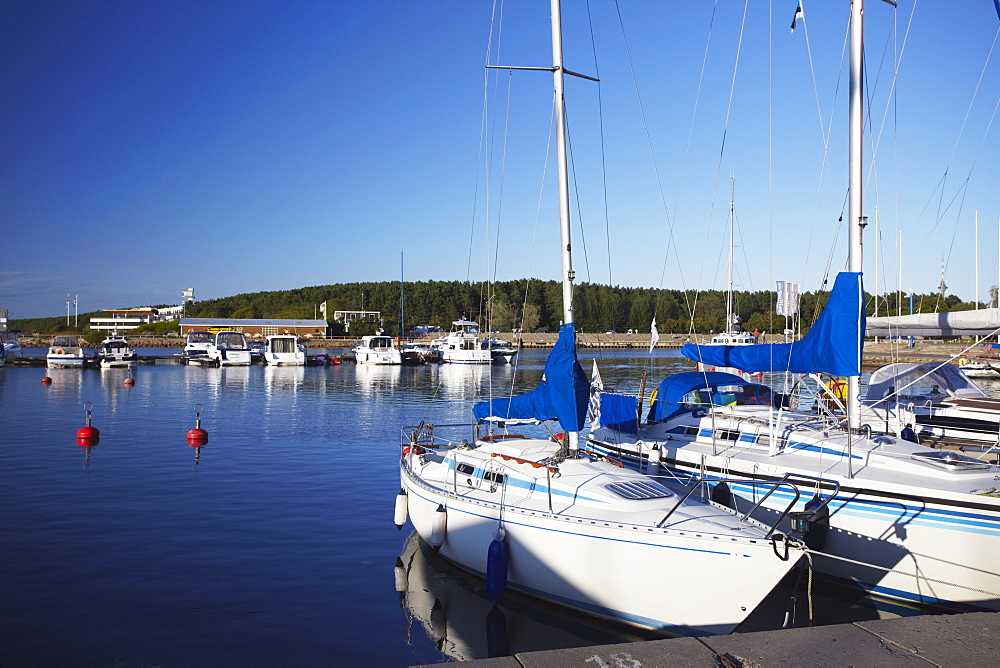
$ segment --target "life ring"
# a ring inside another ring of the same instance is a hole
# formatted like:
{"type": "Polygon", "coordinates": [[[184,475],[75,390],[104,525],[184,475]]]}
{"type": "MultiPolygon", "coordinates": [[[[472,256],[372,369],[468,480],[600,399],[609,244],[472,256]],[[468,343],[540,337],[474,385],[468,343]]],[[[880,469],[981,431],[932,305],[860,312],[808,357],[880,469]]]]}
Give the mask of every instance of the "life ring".
{"type": "Polygon", "coordinates": [[[964,358],[960,358],[959,361],[959,366],[964,366],[967,364],[967,360],[964,358]]]}
{"type": "Polygon", "coordinates": [[[65,350],[61,348],[54,350],[55,353],[60,355],[65,354],[65,350]]]}

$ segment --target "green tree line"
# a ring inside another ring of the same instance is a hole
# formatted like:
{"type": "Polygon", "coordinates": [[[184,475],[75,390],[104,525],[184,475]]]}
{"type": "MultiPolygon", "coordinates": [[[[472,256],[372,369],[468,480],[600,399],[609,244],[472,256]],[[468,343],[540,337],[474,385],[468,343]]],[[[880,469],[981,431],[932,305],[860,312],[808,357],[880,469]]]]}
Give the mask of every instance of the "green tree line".
{"type": "MultiPolygon", "coordinates": [[[[398,282],[365,282],[306,287],[293,290],[248,293],[187,304],[184,317],[209,318],[266,318],[313,319],[324,301],[332,327],[334,310],[362,310],[382,312],[382,327],[390,334],[399,333],[402,300],[405,296],[405,323],[408,330],[417,325],[437,325],[447,330],[453,320],[476,319],[484,328],[508,332],[514,329],[555,331],[562,322],[562,288],[558,282],[532,279],[485,284],[455,281],[405,282],[403,295],[398,282]]],[[[655,315],[660,333],[717,332],[725,329],[726,292],[622,287],[583,283],[576,286],[574,295],[575,317],[579,330],[590,332],[648,331],[655,315]]],[[[740,316],[743,329],[773,332],[785,329],[785,317],[775,315],[775,294],[769,291],[734,291],[734,312],[740,316]]],[[[86,333],[91,317],[99,317],[103,312],[92,312],[79,315],[79,327],[67,326],[65,316],[11,320],[9,327],[29,333],[55,334],[69,332],[86,333]]],[[[944,299],[934,294],[914,296],[915,312],[968,310],[976,306],[951,294],[944,299]]],[[[802,332],[807,331],[829,296],[828,291],[802,292],[800,306],[802,332]]],[[[895,314],[900,306],[904,314],[909,312],[909,294],[890,293],[879,298],[879,315],[895,314]]],[[[351,334],[358,335],[376,327],[377,323],[353,325],[351,334]]],[[[875,301],[866,294],[868,316],[875,313],[875,301]]],[[[154,323],[146,329],[162,329],[168,323],[154,323]]]]}

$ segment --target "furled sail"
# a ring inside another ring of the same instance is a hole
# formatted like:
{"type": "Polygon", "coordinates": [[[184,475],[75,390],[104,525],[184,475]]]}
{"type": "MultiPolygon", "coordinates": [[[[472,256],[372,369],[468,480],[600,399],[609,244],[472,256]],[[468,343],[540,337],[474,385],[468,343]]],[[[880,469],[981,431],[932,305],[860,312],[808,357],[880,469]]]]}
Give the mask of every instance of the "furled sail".
{"type": "Polygon", "coordinates": [[[577,359],[575,329],[573,323],[567,323],[560,330],[558,339],[547,360],[543,378],[537,389],[511,398],[498,399],[477,403],[473,411],[477,421],[489,418],[505,420],[541,420],[558,419],[561,427],[566,431],[579,432],[584,426],[589,397],[590,383],[577,359]]]}
{"type": "Polygon", "coordinates": [[[862,347],[865,334],[864,302],[861,272],[841,272],[837,277],[830,297],[824,309],[806,335],[799,341],[791,343],[733,346],[685,344],[680,351],[687,358],[708,365],[734,368],[750,373],[777,371],[787,371],[795,373],[827,373],[840,376],[856,376],[861,374],[862,347]]]}

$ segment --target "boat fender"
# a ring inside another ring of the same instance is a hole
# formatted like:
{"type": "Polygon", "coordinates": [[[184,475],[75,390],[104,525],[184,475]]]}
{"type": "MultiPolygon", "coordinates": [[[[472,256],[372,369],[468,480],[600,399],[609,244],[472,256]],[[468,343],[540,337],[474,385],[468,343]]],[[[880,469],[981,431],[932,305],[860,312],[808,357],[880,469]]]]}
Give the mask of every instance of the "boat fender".
{"type": "Polygon", "coordinates": [[[440,503],[434,515],[432,521],[432,528],[429,542],[436,551],[442,546],[445,539],[447,520],[447,513],[444,505],[440,503]]]}
{"type": "Polygon", "coordinates": [[[656,475],[659,471],[660,450],[657,445],[652,445],[647,462],[647,475],[656,475]]]}
{"type": "Polygon", "coordinates": [[[401,488],[396,497],[394,515],[394,522],[398,530],[401,530],[406,522],[408,511],[408,499],[405,489],[401,488]]]}
{"type": "Polygon", "coordinates": [[[712,487],[711,496],[712,501],[718,504],[726,507],[733,508],[732,492],[726,482],[720,482],[712,487]]]}
{"type": "Polygon", "coordinates": [[[807,547],[814,550],[822,550],[825,546],[830,523],[829,519],[830,515],[828,507],[817,494],[805,504],[804,510],[812,515],[807,519],[807,527],[804,538],[807,547]]]}
{"type": "Polygon", "coordinates": [[[495,602],[501,598],[506,588],[509,556],[509,548],[506,539],[506,531],[500,526],[494,534],[494,538],[489,547],[488,552],[486,575],[486,585],[488,597],[495,602]]]}

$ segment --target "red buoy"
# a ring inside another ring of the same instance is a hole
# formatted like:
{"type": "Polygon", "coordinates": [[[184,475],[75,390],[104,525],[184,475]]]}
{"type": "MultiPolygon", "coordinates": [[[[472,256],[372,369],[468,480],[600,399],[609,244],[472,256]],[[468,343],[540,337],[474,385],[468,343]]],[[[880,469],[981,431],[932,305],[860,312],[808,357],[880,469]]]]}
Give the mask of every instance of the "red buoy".
{"type": "Polygon", "coordinates": [[[95,445],[99,442],[99,438],[100,434],[99,430],[91,425],[92,404],[88,401],[85,405],[86,417],[86,425],[77,431],[77,441],[78,445],[87,447],[95,445]]]}
{"type": "Polygon", "coordinates": [[[200,403],[196,407],[196,423],[195,427],[187,432],[187,441],[189,446],[198,448],[206,444],[208,440],[208,432],[201,428],[200,411],[202,407],[200,403]]]}
{"type": "Polygon", "coordinates": [[[133,378],[129,377],[124,380],[124,385],[127,386],[133,386],[135,385],[135,381],[133,378]]]}
{"type": "Polygon", "coordinates": [[[52,378],[47,376],[45,376],[41,379],[41,383],[44,385],[48,385],[52,383],[52,378]]]}

